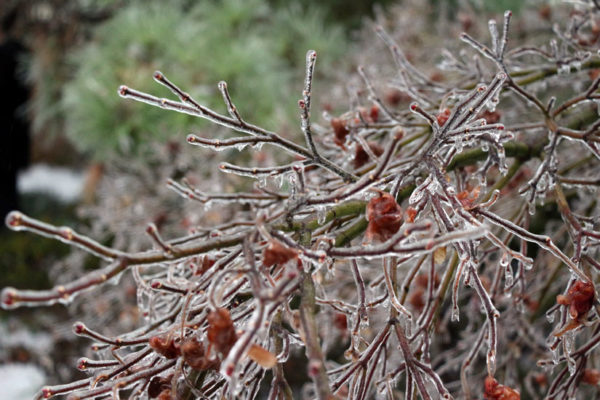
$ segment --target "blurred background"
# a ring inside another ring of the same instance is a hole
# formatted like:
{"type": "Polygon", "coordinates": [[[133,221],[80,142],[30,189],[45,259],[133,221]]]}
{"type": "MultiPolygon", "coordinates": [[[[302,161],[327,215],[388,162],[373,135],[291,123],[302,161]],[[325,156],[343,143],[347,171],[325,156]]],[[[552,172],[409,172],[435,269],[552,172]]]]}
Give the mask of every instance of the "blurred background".
{"type": "MultiPolygon", "coordinates": [[[[394,72],[386,48],[372,34],[373,21],[382,24],[400,41],[409,57],[435,67],[437,55],[427,49],[443,47],[440,37],[455,39],[460,31],[485,29],[488,18],[511,8],[516,14],[528,12],[537,20],[551,18],[547,1],[496,0],[360,1],[334,0],[306,0],[298,3],[281,0],[144,0],[2,0],[0,46],[1,140],[0,149],[2,217],[8,210],[17,208],[34,217],[58,225],[68,225],[116,247],[133,250],[150,246],[141,233],[148,222],[155,222],[168,235],[204,221],[216,223],[224,217],[213,211],[200,216],[161,184],[168,178],[178,178],[194,171],[197,181],[212,181],[216,160],[251,160],[256,165],[272,163],[272,152],[216,154],[186,147],[185,135],[196,131],[207,137],[223,137],[229,133],[191,117],[120,99],[116,91],[121,84],[162,96],[169,95],[151,79],[153,71],[159,70],[202,103],[224,110],[216,82],[225,80],[244,119],[294,138],[299,135],[297,101],[301,93],[306,50],[315,49],[319,56],[315,76],[314,109],[337,113],[348,110],[357,64],[381,65],[382,74],[394,72]]],[[[104,303],[79,301],[67,307],[59,306],[33,310],[0,311],[0,383],[10,399],[27,399],[43,384],[63,382],[80,377],[73,365],[89,344],[74,337],[70,327],[75,315],[85,313],[98,326],[118,320],[122,329],[136,324],[134,283],[124,279],[119,285],[120,290],[104,303]]],[[[0,232],[0,286],[41,289],[99,266],[97,260],[90,259],[58,242],[23,233],[10,232],[2,225],[0,232]]],[[[214,183],[224,191],[245,184],[229,177],[214,183]]],[[[389,92],[385,100],[394,106],[403,107],[401,94],[389,92]]],[[[536,24],[532,22],[528,34],[535,34],[536,24]]]]}

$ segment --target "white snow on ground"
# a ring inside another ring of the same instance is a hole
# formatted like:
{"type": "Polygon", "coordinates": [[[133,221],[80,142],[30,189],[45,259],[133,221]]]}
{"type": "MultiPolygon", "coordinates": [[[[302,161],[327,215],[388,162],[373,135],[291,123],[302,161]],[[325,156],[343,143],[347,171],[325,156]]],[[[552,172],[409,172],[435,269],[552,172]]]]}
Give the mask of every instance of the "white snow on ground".
{"type": "Polygon", "coordinates": [[[81,172],[77,172],[67,168],[50,166],[43,164],[35,164],[19,174],[18,181],[18,189],[20,193],[44,192],[52,196],[65,203],[71,203],[77,201],[81,194],[85,180],[85,174],[81,172]]]}
{"type": "Polygon", "coordinates": [[[0,395],[2,399],[19,400],[31,400],[44,384],[45,380],[45,376],[42,370],[35,366],[30,364],[6,364],[0,366],[0,395]]]}
{"type": "Polygon", "coordinates": [[[36,333],[28,331],[24,329],[13,330],[9,330],[4,324],[0,323],[0,354],[2,354],[3,350],[21,346],[30,351],[44,354],[49,352],[53,344],[51,335],[44,333],[36,333]]]}

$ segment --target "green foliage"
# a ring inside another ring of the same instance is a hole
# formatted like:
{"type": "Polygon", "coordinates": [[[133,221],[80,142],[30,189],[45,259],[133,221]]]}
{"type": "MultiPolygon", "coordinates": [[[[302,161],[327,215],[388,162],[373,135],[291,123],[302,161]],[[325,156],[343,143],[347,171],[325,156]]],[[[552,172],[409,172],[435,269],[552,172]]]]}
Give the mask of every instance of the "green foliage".
{"type": "MultiPolygon", "coordinates": [[[[339,24],[341,21],[348,30],[356,29],[360,28],[365,17],[373,18],[374,11],[377,6],[385,7],[395,3],[397,0],[363,0],[359,1],[337,0],[304,0],[301,2],[295,2],[293,7],[301,7],[305,10],[318,9],[322,10],[326,13],[327,21],[334,21],[339,24]]],[[[268,0],[272,5],[286,5],[292,3],[288,0],[268,0]]]]}
{"type": "MultiPolygon", "coordinates": [[[[477,12],[484,12],[492,14],[496,14],[501,13],[506,10],[510,10],[515,14],[519,14],[524,7],[538,5],[548,1],[544,0],[468,0],[467,2],[472,9],[477,12]]],[[[433,7],[436,9],[442,8],[446,10],[448,18],[455,18],[458,14],[458,12],[465,8],[463,3],[458,0],[429,0],[433,7]]]]}
{"type": "Polygon", "coordinates": [[[145,2],[132,2],[117,12],[112,18],[95,29],[90,43],[73,53],[69,59],[75,71],[72,80],[66,84],[63,104],[69,135],[82,150],[90,152],[93,157],[103,159],[115,153],[128,156],[141,154],[148,149],[144,145],[154,139],[184,135],[206,125],[191,122],[191,117],[165,113],[158,110],[122,101],[115,93],[120,84],[125,84],[163,96],[170,94],[149,80],[154,70],[160,70],[176,82],[192,82],[189,91],[198,101],[218,109],[222,106],[216,84],[225,79],[236,103],[246,120],[274,129],[299,117],[295,99],[299,98],[302,85],[304,55],[310,47],[324,56],[319,59],[319,71],[331,71],[332,61],[340,58],[348,46],[341,28],[325,24],[321,13],[312,9],[305,12],[298,7],[272,9],[262,0],[226,0],[222,1],[204,1],[189,7],[181,3],[145,2]]]}

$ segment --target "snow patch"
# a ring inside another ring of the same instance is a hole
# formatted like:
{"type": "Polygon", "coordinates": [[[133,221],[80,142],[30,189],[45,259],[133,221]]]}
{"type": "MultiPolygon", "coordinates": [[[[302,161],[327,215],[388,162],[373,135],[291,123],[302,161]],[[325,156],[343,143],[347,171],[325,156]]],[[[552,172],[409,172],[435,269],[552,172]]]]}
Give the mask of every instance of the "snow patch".
{"type": "Polygon", "coordinates": [[[55,167],[43,164],[35,164],[19,174],[18,179],[18,191],[21,193],[37,193],[41,192],[46,193],[65,203],[72,203],[78,200],[82,192],[85,181],[85,174],[74,170],[62,167],[55,167]]]}
{"type": "Polygon", "coordinates": [[[44,384],[46,377],[42,370],[34,365],[30,364],[6,364],[0,366],[0,385],[2,388],[2,398],[14,400],[31,400],[44,384]]]}

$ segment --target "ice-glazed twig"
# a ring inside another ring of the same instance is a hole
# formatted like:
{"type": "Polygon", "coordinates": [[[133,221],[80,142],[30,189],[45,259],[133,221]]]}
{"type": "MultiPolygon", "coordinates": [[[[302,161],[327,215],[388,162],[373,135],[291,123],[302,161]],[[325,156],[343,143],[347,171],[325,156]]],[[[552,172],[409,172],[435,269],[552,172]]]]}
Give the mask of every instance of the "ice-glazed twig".
{"type": "Polygon", "coordinates": [[[340,248],[333,248],[327,251],[327,254],[332,257],[354,258],[359,257],[381,257],[391,255],[420,254],[428,254],[439,248],[455,242],[458,242],[485,236],[486,232],[485,228],[477,228],[461,231],[456,231],[428,239],[417,240],[413,242],[405,244],[401,242],[408,237],[414,232],[431,230],[431,223],[424,224],[415,224],[405,228],[384,243],[367,246],[359,246],[340,248]]]}
{"type": "Polygon", "coordinates": [[[296,164],[290,164],[281,166],[258,168],[260,167],[243,167],[224,162],[224,163],[219,164],[219,169],[224,172],[238,175],[250,177],[258,179],[268,176],[274,176],[282,174],[291,171],[296,164]]]}
{"type": "Polygon", "coordinates": [[[195,145],[219,151],[228,148],[233,148],[242,149],[245,145],[256,146],[261,143],[274,143],[275,139],[268,137],[241,137],[229,139],[208,139],[193,135],[188,135],[187,140],[189,144],[195,145]]]}
{"type": "Polygon", "coordinates": [[[392,279],[394,275],[393,271],[396,267],[395,262],[392,261],[393,258],[385,258],[382,265],[384,273],[388,296],[393,307],[399,312],[403,314],[410,320],[412,319],[412,314],[401,303],[397,298],[392,279]]]}
{"type": "Polygon", "coordinates": [[[368,316],[366,308],[366,296],[365,283],[362,277],[357,261],[354,258],[351,262],[351,268],[355,283],[357,288],[358,296],[357,316],[355,325],[353,329],[353,334],[357,335],[359,330],[360,324],[368,321],[368,316]]]}
{"type": "Polygon", "coordinates": [[[377,94],[370,80],[367,75],[363,66],[358,66],[357,70],[363,80],[364,81],[370,96],[370,100],[378,106],[378,107],[390,120],[399,122],[397,118],[394,115],[383,102],[377,94]]]}
{"type": "Polygon", "coordinates": [[[491,212],[480,209],[474,209],[473,211],[477,214],[481,215],[492,223],[501,227],[513,233],[524,240],[538,244],[539,246],[548,251],[567,265],[572,272],[585,281],[589,281],[590,278],[580,270],[578,266],[572,262],[570,258],[567,256],[557,247],[549,236],[536,234],[530,232],[520,227],[512,222],[502,218],[491,212]]]}
{"type": "Polygon", "coordinates": [[[154,223],[150,223],[146,228],[146,232],[150,237],[155,244],[161,249],[162,249],[165,254],[169,258],[173,256],[174,251],[173,246],[163,240],[158,230],[158,229],[154,223]]]}
{"type": "Polygon", "coordinates": [[[415,362],[415,358],[410,348],[404,329],[398,321],[395,321],[394,326],[395,330],[400,346],[407,368],[407,372],[410,372],[410,380],[407,373],[407,381],[414,381],[421,396],[424,400],[428,400],[432,399],[426,388],[425,382],[421,373],[415,362]]]}
{"type": "Polygon", "coordinates": [[[393,132],[393,136],[386,148],[385,152],[380,158],[376,168],[371,172],[362,177],[356,182],[349,187],[340,188],[340,193],[334,193],[328,196],[324,196],[320,198],[311,198],[307,200],[307,205],[315,205],[333,203],[337,203],[349,197],[366,189],[377,182],[379,178],[386,170],[393,155],[398,143],[402,138],[404,134],[404,130],[402,128],[398,128],[393,132]]]}
{"type": "Polygon", "coordinates": [[[15,231],[28,231],[66,243],[74,245],[94,255],[109,261],[112,261],[124,256],[125,253],[109,248],[86,236],[80,234],[68,227],[57,227],[29,217],[18,211],[13,211],[6,216],[6,225],[11,229],[15,231]]]}
{"type": "Polygon", "coordinates": [[[167,186],[185,198],[198,201],[205,204],[212,201],[221,202],[234,202],[239,201],[247,203],[262,203],[289,197],[283,194],[275,194],[247,193],[205,193],[189,186],[186,187],[170,179],[167,183],[167,186]]]}
{"type": "Polygon", "coordinates": [[[356,180],[354,175],[345,171],[334,163],[322,157],[315,157],[309,150],[286,139],[275,133],[245,122],[241,122],[236,118],[227,117],[199,104],[188,95],[172,83],[166,79],[162,73],[159,72],[155,73],[155,79],[170,88],[184,103],[177,102],[163,98],[159,98],[152,95],[129,88],[125,86],[121,86],[118,92],[121,97],[128,98],[162,108],[192,115],[198,117],[206,119],[216,124],[224,126],[240,132],[256,136],[264,136],[273,139],[272,143],[281,147],[295,154],[303,156],[312,160],[318,165],[331,171],[349,182],[356,180]]]}
{"type": "Polygon", "coordinates": [[[313,74],[317,56],[315,50],[309,50],[306,55],[306,73],[302,100],[299,101],[299,105],[301,112],[301,127],[305,137],[305,140],[309,148],[313,155],[317,159],[321,157],[314,142],[310,119],[313,74]]]}
{"type": "Polygon", "coordinates": [[[231,117],[237,120],[241,124],[239,125],[244,125],[245,123],[239,113],[239,112],[233,102],[230,95],[225,81],[220,81],[218,84],[218,88],[222,95],[228,111],[231,117]]]}
{"type": "Polygon", "coordinates": [[[375,33],[379,36],[390,49],[397,65],[403,70],[410,74],[410,75],[421,83],[433,87],[439,87],[440,85],[432,81],[410,63],[398,45],[390,35],[380,26],[375,26],[375,33]]]}

